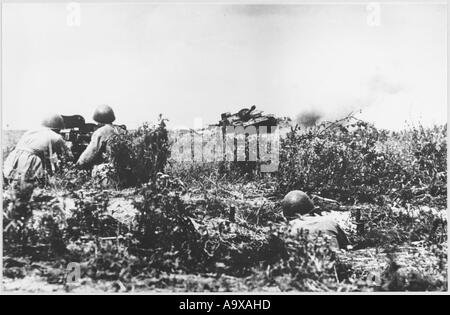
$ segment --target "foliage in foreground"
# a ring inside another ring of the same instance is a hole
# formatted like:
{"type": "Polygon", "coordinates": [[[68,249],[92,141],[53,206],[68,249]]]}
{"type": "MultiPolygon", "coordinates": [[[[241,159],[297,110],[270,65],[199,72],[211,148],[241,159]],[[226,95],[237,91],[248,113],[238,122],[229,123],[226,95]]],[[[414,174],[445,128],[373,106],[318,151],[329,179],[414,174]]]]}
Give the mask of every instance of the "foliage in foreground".
{"type": "MultiPolygon", "coordinates": [[[[329,249],[326,238],[319,237],[312,241],[304,235],[292,236],[283,229],[283,224],[272,206],[246,207],[230,196],[224,201],[217,196],[222,189],[217,178],[196,177],[187,190],[183,180],[163,173],[168,156],[168,144],[163,123],[154,128],[145,127],[116,140],[113,145],[114,160],[120,172],[115,175],[120,184],[130,173],[136,186],[132,196],[137,215],[133,222],[120,222],[107,211],[113,193],[96,190],[74,190],[86,186],[81,180],[71,184],[70,178],[77,174],[68,172],[51,186],[70,193],[75,205],[69,211],[53,196],[33,194],[33,188],[26,185],[7,194],[4,203],[5,251],[8,277],[24,277],[13,257],[28,257],[33,261],[48,261],[61,270],[61,274],[45,277],[53,283],[65,284],[65,268],[70,261],[82,263],[82,277],[95,280],[119,281],[129,291],[135,283],[150,279],[160,279],[165,274],[212,274],[240,279],[250,291],[263,287],[276,287],[284,291],[294,290],[321,291],[401,290],[445,290],[447,258],[445,249],[447,221],[429,210],[416,214],[396,212],[392,206],[432,202],[439,206],[446,200],[445,128],[415,129],[405,133],[386,133],[359,121],[351,125],[339,124],[323,125],[304,134],[295,128],[282,143],[280,171],[276,179],[279,192],[295,188],[348,202],[371,202],[370,207],[355,207],[352,215],[359,230],[351,236],[356,248],[377,248],[393,251],[399,246],[412,242],[424,242],[430,256],[439,258],[435,277],[431,278],[397,267],[394,257],[380,277],[380,281],[372,284],[366,273],[343,261],[341,255],[329,249]],[[203,189],[205,196],[202,204],[185,202],[186,194],[203,189]],[[213,189],[215,198],[207,194],[207,189],[213,189]],[[131,152],[130,159],[122,158],[131,152]]],[[[221,282],[222,287],[212,286],[194,287],[199,290],[232,289],[221,282]]],[[[256,184],[261,187],[267,184],[264,178],[256,178],[256,184]]],[[[164,282],[154,285],[163,289],[168,284],[164,282]]]]}
{"type": "MultiPolygon", "coordinates": [[[[226,208],[220,210],[213,216],[199,221],[200,213],[180,198],[184,189],[179,180],[160,173],[155,183],[143,186],[135,198],[138,214],[136,222],[124,224],[112,218],[106,210],[110,196],[102,192],[75,194],[75,207],[70,217],[64,219],[64,211],[58,202],[40,197],[29,203],[39,215],[27,218],[19,217],[5,221],[7,225],[13,221],[25,223],[5,234],[5,253],[7,257],[30,257],[36,261],[49,261],[63,271],[57,277],[48,275],[48,282],[64,284],[66,280],[64,270],[69,262],[79,262],[82,266],[82,278],[97,281],[118,281],[130,291],[135,283],[147,283],[144,279],[157,279],[167,274],[209,273],[232,276],[242,280],[248,290],[256,290],[263,287],[276,287],[284,291],[430,290],[441,290],[445,289],[446,250],[438,244],[446,238],[446,222],[439,222],[438,230],[431,230],[437,217],[429,214],[430,220],[411,220],[409,216],[383,215],[383,209],[371,212],[363,211],[359,221],[365,220],[365,230],[354,239],[361,247],[389,245],[389,250],[394,251],[395,247],[417,239],[427,242],[431,256],[440,257],[441,269],[433,267],[436,276],[431,278],[420,273],[399,268],[395,269],[395,258],[385,271],[379,283],[370,280],[367,273],[361,273],[350,264],[341,261],[341,255],[330,249],[326,237],[319,236],[312,240],[305,234],[294,236],[288,233],[284,224],[270,221],[264,223],[269,229],[231,217],[224,219],[226,208]],[[211,223],[201,226],[202,221],[211,223]]],[[[24,277],[19,268],[14,266],[13,260],[9,259],[6,273],[12,277],[24,277]]],[[[16,205],[15,200],[6,198],[5,203],[11,209],[16,205]]],[[[214,287],[196,287],[196,290],[208,290],[214,287]]],[[[168,284],[156,282],[158,287],[163,288],[168,284]]]]}

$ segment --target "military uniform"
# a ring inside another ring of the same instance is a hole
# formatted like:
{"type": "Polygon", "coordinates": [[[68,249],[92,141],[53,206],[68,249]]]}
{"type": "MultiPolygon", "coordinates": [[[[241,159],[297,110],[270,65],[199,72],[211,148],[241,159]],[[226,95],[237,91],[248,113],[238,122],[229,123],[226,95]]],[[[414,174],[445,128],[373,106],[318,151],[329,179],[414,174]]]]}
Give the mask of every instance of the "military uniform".
{"type": "Polygon", "coordinates": [[[49,128],[44,127],[39,129],[27,131],[21,138],[15,148],[10,154],[6,160],[4,166],[4,176],[9,180],[20,179],[28,181],[32,181],[36,180],[40,181],[45,180],[46,174],[52,175],[57,166],[54,162],[54,155],[60,156],[65,156],[70,159],[72,155],[61,136],[49,128]]]}
{"type": "Polygon", "coordinates": [[[113,136],[121,133],[123,128],[110,124],[106,124],[95,131],[88,146],[81,155],[77,163],[77,166],[82,168],[93,167],[92,174],[93,178],[95,178],[105,186],[107,186],[109,182],[108,175],[112,170],[112,166],[107,157],[107,154],[109,142],[113,136]]]}
{"type": "Polygon", "coordinates": [[[346,249],[347,246],[350,245],[349,241],[345,233],[335,221],[325,216],[312,216],[306,215],[301,218],[290,221],[290,233],[293,235],[298,235],[302,231],[309,231],[309,236],[314,237],[320,234],[323,235],[328,236],[330,240],[330,247],[334,249],[346,249]]]}

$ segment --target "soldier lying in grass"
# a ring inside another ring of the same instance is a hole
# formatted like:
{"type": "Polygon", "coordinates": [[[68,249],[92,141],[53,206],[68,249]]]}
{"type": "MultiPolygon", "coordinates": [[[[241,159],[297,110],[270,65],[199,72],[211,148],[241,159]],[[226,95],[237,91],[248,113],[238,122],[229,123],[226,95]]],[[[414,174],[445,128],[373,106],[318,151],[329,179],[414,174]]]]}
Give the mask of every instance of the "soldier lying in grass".
{"type": "Polygon", "coordinates": [[[297,235],[302,231],[308,231],[311,237],[315,237],[320,234],[320,235],[329,237],[330,241],[330,247],[334,249],[346,249],[350,243],[345,233],[335,221],[325,215],[313,215],[314,205],[310,198],[303,191],[294,190],[287,194],[283,200],[282,204],[284,216],[289,220],[290,232],[293,235],[297,235]]]}

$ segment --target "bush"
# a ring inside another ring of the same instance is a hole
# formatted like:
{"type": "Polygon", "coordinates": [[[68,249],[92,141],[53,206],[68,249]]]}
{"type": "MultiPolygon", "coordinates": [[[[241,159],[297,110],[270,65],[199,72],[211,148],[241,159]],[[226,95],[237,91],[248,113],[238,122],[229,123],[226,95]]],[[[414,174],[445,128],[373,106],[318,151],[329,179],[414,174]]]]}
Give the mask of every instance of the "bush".
{"type": "Polygon", "coordinates": [[[393,261],[392,261],[382,276],[382,282],[379,288],[380,291],[399,292],[411,292],[416,291],[420,292],[433,291],[447,291],[447,278],[432,278],[429,276],[425,276],[414,270],[408,270],[405,268],[401,268],[393,261]]]}
{"type": "Polygon", "coordinates": [[[123,226],[108,214],[107,209],[109,201],[109,195],[105,192],[97,192],[90,196],[81,191],[79,192],[74,192],[70,195],[75,201],[75,207],[67,221],[67,225],[65,231],[65,236],[68,241],[75,241],[83,237],[87,239],[101,237],[111,237],[118,236],[119,228],[124,234],[127,228],[123,226]]]}
{"type": "Polygon", "coordinates": [[[435,126],[431,128],[415,127],[400,132],[386,133],[384,139],[377,144],[377,149],[382,157],[383,161],[383,172],[380,172],[380,185],[385,187],[384,192],[390,195],[391,199],[396,202],[403,205],[413,202],[416,204],[435,205],[445,209],[447,203],[446,199],[447,191],[447,146],[446,142],[447,134],[447,125],[435,126]]]}
{"type": "Polygon", "coordinates": [[[51,256],[64,254],[65,250],[65,245],[63,240],[64,226],[64,216],[62,210],[54,199],[46,200],[42,200],[37,196],[32,196],[35,186],[31,184],[29,185],[23,185],[19,188],[11,189],[12,193],[5,196],[3,205],[5,210],[3,214],[4,220],[3,232],[5,252],[21,255],[29,255],[47,258],[51,256]]]}
{"type": "MultiPolygon", "coordinates": [[[[314,291],[351,290],[355,288],[347,281],[348,273],[347,267],[340,263],[336,251],[330,247],[329,239],[324,235],[318,235],[313,238],[309,235],[307,231],[303,231],[296,235],[290,235],[285,228],[281,228],[271,234],[268,240],[266,250],[267,260],[259,266],[261,275],[255,277],[261,281],[266,285],[275,285],[279,287],[284,291],[314,291]]],[[[256,286],[261,286],[257,279],[256,286]]]]}
{"type": "Polygon", "coordinates": [[[74,191],[91,187],[95,187],[95,183],[92,180],[91,172],[87,170],[75,168],[74,163],[67,163],[64,167],[59,169],[55,174],[51,182],[50,187],[62,191],[74,191]]]}
{"type": "Polygon", "coordinates": [[[203,245],[200,238],[200,235],[195,228],[189,217],[191,209],[185,205],[181,198],[183,187],[179,180],[164,174],[158,173],[155,180],[143,185],[138,194],[144,198],[135,202],[135,206],[139,212],[137,218],[137,227],[134,231],[134,235],[137,243],[134,247],[135,253],[140,256],[150,256],[152,261],[152,266],[170,270],[179,269],[190,270],[198,268],[197,263],[203,259],[203,245]]]}
{"type": "Polygon", "coordinates": [[[377,246],[384,247],[394,247],[409,242],[424,241],[431,244],[441,244],[447,242],[447,222],[446,218],[438,216],[430,211],[420,210],[415,213],[411,213],[395,211],[390,207],[363,207],[365,208],[354,209],[351,214],[354,221],[360,228],[358,228],[358,233],[353,240],[357,248],[373,247],[377,246]]]}
{"type": "Polygon", "coordinates": [[[383,204],[388,199],[403,205],[419,198],[429,197],[428,202],[433,201],[443,206],[446,196],[446,126],[427,129],[420,127],[397,133],[377,129],[371,124],[350,117],[333,123],[325,122],[316,127],[305,130],[294,127],[281,142],[280,165],[278,175],[278,191],[283,194],[295,188],[348,203],[361,203],[366,202],[383,204]]]}
{"type": "Polygon", "coordinates": [[[161,116],[157,125],[153,126],[146,123],[134,131],[116,135],[110,142],[110,150],[109,155],[112,162],[113,170],[111,175],[115,181],[120,186],[134,186],[143,184],[156,179],[157,173],[163,172],[170,154],[170,146],[165,121],[161,116]]]}

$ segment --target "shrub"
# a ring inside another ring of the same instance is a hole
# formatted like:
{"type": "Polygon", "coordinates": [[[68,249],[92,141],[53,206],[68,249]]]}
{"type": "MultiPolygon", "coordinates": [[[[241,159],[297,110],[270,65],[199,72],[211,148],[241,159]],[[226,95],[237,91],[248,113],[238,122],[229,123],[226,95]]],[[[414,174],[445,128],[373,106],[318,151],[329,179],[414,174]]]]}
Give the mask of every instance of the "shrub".
{"type": "Polygon", "coordinates": [[[23,254],[27,249],[31,232],[29,228],[29,222],[32,217],[34,205],[30,200],[35,189],[34,183],[29,183],[25,181],[13,181],[3,193],[3,203],[2,207],[3,223],[3,245],[6,251],[18,252],[23,254]]]}
{"type": "MultiPolygon", "coordinates": [[[[299,291],[320,291],[343,290],[350,290],[355,289],[347,281],[348,271],[346,266],[342,265],[339,261],[336,251],[330,247],[329,239],[324,235],[318,235],[312,238],[307,231],[302,231],[297,235],[290,235],[284,227],[275,231],[270,235],[265,252],[268,259],[260,266],[262,276],[255,276],[266,285],[276,285],[284,291],[298,290],[299,291]]],[[[260,282],[257,286],[261,286],[260,282]]]]}
{"type": "Polygon", "coordinates": [[[436,202],[443,206],[446,194],[446,126],[436,127],[427,129],[420,127],[398,133],[379,130],[370,124],[350,117],[333,123],[325,122],[315,127],[304,130],[294,127],[281,142],[280,165],[278,175],[278,190],[281,194],[294,189],[299,189],[348,203],[363,202],[375,202],[382,204],[388,199],[403,205],[419,198],[429,197],[428,202],[436,202]]]}
{"type": "Polygon", "coordinates": [[[371,247],[378,246],[391,247],[409,242],[425,241],[431,244],[440,244],[447,241],[447,219],[437,215],[430,211],[421,210],[414,214],[405,212],[395,211],[390,207],[365,207],[352,210],[351,214],[354,221],[360,228],[357,235],[353,241],[357,248],[371,247]]]}
{"type": "Polygon", "coordinates": [[[72,163],[68,163],[58,170],[55,174],[51,182],[50,188],[51,187],[60,191],[74,191],[91,187],[95,187],[93,180],[92,182],[91,172],[87,170],[83,169],[77,169],[72,163]]]}
{"type": "Polygon", "coordinates": [[[36,188],[31,184],[11,189],[12,193],[5,196],[3,205],[5,210],[3,214],[4,218],[4,244],[6,253],[13,253],[13,254],[38,256],[42,258],[47,258],[54,255],[62,255],[65,251],[65,247],[63,239],[64,227],[64,217],[63,212],[53,197],[49,200],[38,196],[32,196],[32,192],[36,188]]]}
{"type": "Polygon", "coordinates": [[[111,174],[117,183],[121,186],[141,185],[151,180],[155,180],[157,173],[163,172],[170,154],[170,146],[168,138],[168,132],[166,128],[165,120],[160,116],[159,122],[153,126],[147,123],[143,125],[136,130],[121,134],[116,135],[110,142],[110,150],[109,154],[113,167],[113,174],[111,174]]]}
{"type": "Polygon", "coordinates": [[[179,180],[164,174],[158,173],[155,180],[143,185],[138,194],[144,198],[135,202],[135,206],[139,212],[137,216],[137,227],[134,233],[137,243],[134,247],[135,252],[140,256],[150,256],[153,261],[152,266],[170,270],[179,268],[188,270],[197,268],[196,263],[202,260],[203,256],[203,245],[200,239],[200,235],[195,228],[189,217],[191,209],[187,207],[181,198],[183,187],[179,180]]]}
{"type": "MultiPolygon", "coordinates": [[[[447,283],[447,263],[446,259],[447,253],[440,247],[438,255],[442,254],[445,255],[445,261],[443,265],[439,266],[433,270],[433,277],[429,274],[425,275],[416,268],[418,267],[413,268],[403,267],[396,263],[395,258],[392,254],[388,254],[389,263],[387,267],[381,275],[380,283],[376,290],[383,291],[403,291],[401,292],[410,291],[419,291],[423,292],[428,291],[447,291],[448,284],[447,283]]],[[[437,248],[432,248],[430,252],[435,252],[437,248]]]]}
{"type": "Polygon", "coordinates": [[[435,126],[431,128],[415,127],[399,132],[385,133],[385,138],[376,145],[383,162],[382,166],[384,171],[379,173],[380,181],[380,185],[385,187],[384,192],[391,196],[392,200],[403,205],[414,201],[415,204],[435,205],[443,208],[446,207],[447,183],[447,146],[446,142],[447,132],[447,125],[435,126]]]}
{"type": "Polygon", "coordinates": [[[68,241],[75,241],[83,237],[87,239],[101,237],[110,237],[119,236],[118,232],[120,228],[122,232],[126,232],[126,228],[109,215],[107,211],[109,200],[109,196],[107,192],[97,192],[93,194],[87,194],[82,191],[74,192],[70,195],[75,201],[75,207],[67,221],[67,225],[65,229],[65,236],[68,241]]]}

